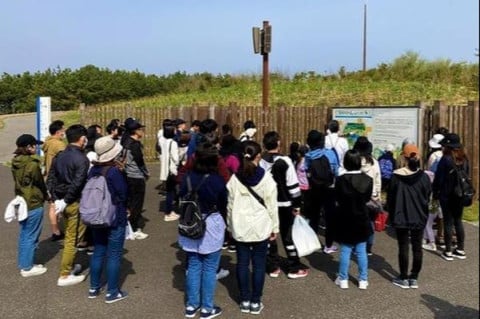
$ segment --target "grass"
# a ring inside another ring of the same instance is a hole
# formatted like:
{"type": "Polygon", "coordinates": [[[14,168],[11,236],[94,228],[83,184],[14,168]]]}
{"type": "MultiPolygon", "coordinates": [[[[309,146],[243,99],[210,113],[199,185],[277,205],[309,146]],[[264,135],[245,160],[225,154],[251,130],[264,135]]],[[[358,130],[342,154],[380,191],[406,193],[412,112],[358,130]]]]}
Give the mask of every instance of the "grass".
{"type": "Polygon", "coordinates": [[[472,206],[464,208],[463,217],[463,218],[465,221],[474,222],[478,222],[479,220],[479,202],[477,199],[472,206]]]}
{"type": "Polygon", "coordinates": [[[80,114],[78,110],[72,110],[70,111],[52,112],[52,121],[57,120],[61,120],[65,123],[64,127],[67,128],[71,125],[80,123],[80,114]]]}

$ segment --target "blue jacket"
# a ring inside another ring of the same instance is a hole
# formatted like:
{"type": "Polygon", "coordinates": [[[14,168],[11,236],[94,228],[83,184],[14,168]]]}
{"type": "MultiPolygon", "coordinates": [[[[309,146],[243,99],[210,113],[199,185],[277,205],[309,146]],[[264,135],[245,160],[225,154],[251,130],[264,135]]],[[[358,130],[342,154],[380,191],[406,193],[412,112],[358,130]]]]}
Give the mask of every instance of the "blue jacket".
{"type": "Polygon", "coordinates": [[[340,165],[337,154],[331,149],[322,148],[318,148],[310,151],[306,153],[305,158],[305,170],[308,171],[311,162],[316,159],[320,158],[322,156],[326,156],[329,161],[331,168],[331,169],[335,176],[338,176],[338,170],[340,165]]]}

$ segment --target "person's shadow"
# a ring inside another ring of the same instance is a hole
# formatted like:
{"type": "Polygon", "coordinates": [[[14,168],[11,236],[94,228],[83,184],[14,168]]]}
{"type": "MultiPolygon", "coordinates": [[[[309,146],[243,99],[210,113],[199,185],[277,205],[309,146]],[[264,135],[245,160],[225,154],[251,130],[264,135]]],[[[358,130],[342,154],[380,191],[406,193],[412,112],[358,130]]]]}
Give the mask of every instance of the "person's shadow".
{"type": "Polygon", "coordinates": [[[473,308],[462,306],[454,305],[447,301],[431,295],[425,294],[421,294],[421,303],[427,306],[431,310],[434,315],[434,319],[444,319],[457,318],[468,319],[479,318],[479,310],[473,308]]]}

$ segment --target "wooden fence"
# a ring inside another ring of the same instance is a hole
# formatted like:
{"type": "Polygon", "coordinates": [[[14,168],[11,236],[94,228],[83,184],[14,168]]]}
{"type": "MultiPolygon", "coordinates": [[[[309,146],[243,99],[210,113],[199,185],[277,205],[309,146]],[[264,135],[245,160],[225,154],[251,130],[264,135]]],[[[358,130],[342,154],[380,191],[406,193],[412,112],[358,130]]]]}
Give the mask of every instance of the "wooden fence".
{"type": "MultiPolygon", "coordinates": [[[[140,120],[146,127],[146,132],[143,142],[145,146],[144,152],[146,160],[153,160],[157,158],[154,148],[157,133],[164,118],[182,118],[188,123],[196,119],[201,119],[211,118],[216,120],[219,125],[228,124],[232,126],[234,135],[238,136],[241,132],[243,123],[247,120],[253,120],[257,125],[257,140],[259,141],[265,132],[273,130],[280,132],[283,152],[286,152],[290,143],[296,141],[304,143],[309,130],[316,129],[323,131],[326,124],[331,117],[331,107],[294,107],[280,106],[265,111],[258,107],[239,106],[233,103],[226,107],[204,106],[178,107],[137,107],[128,103],[121,107],[99,106],[80,106],[81,122],[85,125],[98,124],[104,127],[114,118],[124,119],[128,117],[134,117],[140,120]]],[[[440,101],[436,101],[432,106],[424,103],[416,103],[420,108],[420,123],[419,142],[424,153],[428,150],[428,141],[437,127],[446,127],[452,132],[458,133],[461,138],[470,161],[471,175],[476,189],[480,190],[479,179],[479,101],[472,101],[466,105],[452,106],[446,105],[440,101]]]]}

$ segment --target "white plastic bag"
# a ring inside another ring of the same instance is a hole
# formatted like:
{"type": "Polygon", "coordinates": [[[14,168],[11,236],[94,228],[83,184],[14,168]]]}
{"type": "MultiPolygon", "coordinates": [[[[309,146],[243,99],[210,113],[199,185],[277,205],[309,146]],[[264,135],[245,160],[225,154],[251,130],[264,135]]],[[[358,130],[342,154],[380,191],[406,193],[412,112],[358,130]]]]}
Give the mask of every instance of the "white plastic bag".
{"type": "Polygon", "coordinates": [[[309,255],[316,251],[321,249],[321,245],[317,235],[309,225],[307,221],[300,215],[296,215],[292,228],[292,238],[299,257],[301,257],[309,255]]]}
{"type": "Polygon", "coordinates": [[[125,229],[125,239],[128,240],[134,240],[135,238],[135,236],[131,225],[129,221],[127,221],[127,225],[125,229]]]}

